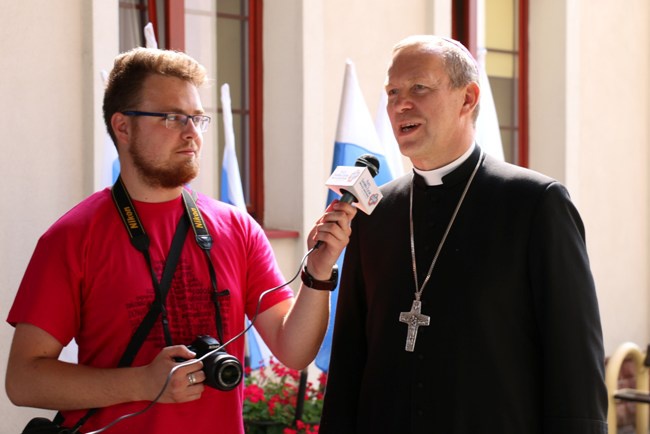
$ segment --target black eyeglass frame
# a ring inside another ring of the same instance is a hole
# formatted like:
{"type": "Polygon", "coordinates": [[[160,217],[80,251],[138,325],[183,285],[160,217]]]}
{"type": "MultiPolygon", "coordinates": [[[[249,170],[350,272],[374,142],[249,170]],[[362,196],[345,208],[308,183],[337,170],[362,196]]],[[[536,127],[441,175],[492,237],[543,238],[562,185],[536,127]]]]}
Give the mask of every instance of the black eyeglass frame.
{"type": "Polygon", "coordinates": [[[151,112],[131,110],[119,112],[122,114],[128,116],[139,116],[160,117],[165,119],[165,126],[169,129],[176,129],[169,126],[168,121],[173,121],[171,122],[179,121],[182,126],[186,126],[189,120],[191,119],[195,127],[201,132],[206,132],[211,121],[210,117],[206,115],[188,115],[180,113],[171,113],[151,112]],[[171,116],[175,116],[179,119],[170,119],[171,116]]]}

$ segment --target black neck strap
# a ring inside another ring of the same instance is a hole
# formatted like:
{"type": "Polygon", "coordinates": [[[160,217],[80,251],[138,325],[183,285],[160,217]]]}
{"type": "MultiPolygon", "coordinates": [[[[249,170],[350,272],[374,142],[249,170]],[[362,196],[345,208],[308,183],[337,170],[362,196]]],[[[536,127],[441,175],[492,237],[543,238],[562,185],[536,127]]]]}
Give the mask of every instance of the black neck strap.
{"type": "Polygon", "coordinates": [[[211,248],[213,243],[202,216],[191,194],[186,189],[182,189],[182,194],[186,212],[192,224],[193,231],[194,231],[197,244],[205,251],[209,251],[211,248]]]}
{"type": "MultiPolygon", "coordinates": [[[[149,269],[155,292],[155,298],[147,314],[136,331],[129,346],[139,348],[149,332],[159,315],[161,315],[165,340],[167,345],[172,345],[171,334],[169,330],[167,314],[165,306],[166,296],[168,292],[188,228],[186,219],[181,218],[178,224],[160,281],[159,282],[152,264],[149,251],[150,241],[138,216],[136,210],[120,177],[119,176],[112,190],[112,196],[124,224],[130,237],[131,244],[144,255],[149,269]]],[[[121,366],[128,366],[132,360],[126,364],[121,366]]],[[[132,358],[136,355],[132,353],[132,358]]]]}
{"type": "Polygon", "coordinates": [[[222,344],[225,340],[222,323],[222,318],[220,312],[219,297],[228,295],[230,291],[226,290],[219,292],[217,285],[217,279],[215,269],[211,259],[210,250],[213,244],[212,238],[208,231],[202,216],[191,194],[186,189],[182,189],[182,194],[187,216],[192,224],[192,228],[195,235],[195,239],[199,247],[204,251],[210,275],[212,288],[211,299],[215,307],[215,319],[218,341],[222,344]]]}
{"type": "MultiPolygon", "coordinates": [[[[215,320],[218,338],[220,342],[224,342],[222,319],[220,312],[219,297],[230,294],[228,290],[218,291],[216,274],[210,253],[213,242],[201,213],[197,206],[193,196],[186,189],[182,189],[182,197],[184,204],[187,218],[181,218],[178,225],[160,282],[159,283],[152,266],[149,251],[150,241],[139,218],[121,178],[119,176],[112,190],[113,198],[126,229],[129,234],[132,245],[144,255],[149,267],[156,297],[145,320],[148,322],[155,321],[158,315],[162,315],[163,329],[167,345],[173,345],[169,331],[165,303],[166,298],[173,276],[175,267],[181,248],[174,249],[175,242],[181,245],[184,239],[176,240],[187,233],[187,227],[188,221],[193,230],[197,244],[205,253],[211,280],[212,292],[211,299],[215,307],[215,320]]],[[[141,323],[142,332],[146,332],[143,338],[148,334],[148,330],[141,323]]]]}

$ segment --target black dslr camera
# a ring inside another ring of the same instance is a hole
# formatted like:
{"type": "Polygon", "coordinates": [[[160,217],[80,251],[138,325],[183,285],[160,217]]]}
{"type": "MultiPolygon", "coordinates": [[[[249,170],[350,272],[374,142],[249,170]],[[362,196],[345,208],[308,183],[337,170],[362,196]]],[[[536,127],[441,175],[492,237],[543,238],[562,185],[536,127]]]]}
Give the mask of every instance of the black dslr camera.
{"type": "MultiPolygon", "coordinates": [[[[241,382],[243,375],[243,371],[242,366],[239,360],[222,349],[215,352],[203,360],[203,370],[206,376],[205,384],[216,389],[223,391],[228,391],[234,389],[241,382]]],[[[200,358],[219,347],[220,343],[213,337],[207,335],[203,335],[197,337],[192,344],[186,347],[196,353],[196,358],[200,358]]]]}

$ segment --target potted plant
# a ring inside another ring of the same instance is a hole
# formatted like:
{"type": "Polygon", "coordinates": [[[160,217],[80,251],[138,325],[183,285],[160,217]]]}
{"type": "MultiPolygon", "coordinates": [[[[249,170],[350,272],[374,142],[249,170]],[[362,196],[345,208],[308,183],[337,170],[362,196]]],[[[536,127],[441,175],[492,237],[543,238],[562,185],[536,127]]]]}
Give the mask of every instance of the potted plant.
{"type": "Polygon", "coordinates": [[[272,357],[268,365],[253,371],[247,367],[245,371],[245,380],[243,411],[244,424],[247,434],[313,434],[318,433],[318,423],[320,419],[323,403],[323,398],[326,381],[326,373],[321,373],[316,384],[307,381],[307,373],[287,368],[272,357]]]}

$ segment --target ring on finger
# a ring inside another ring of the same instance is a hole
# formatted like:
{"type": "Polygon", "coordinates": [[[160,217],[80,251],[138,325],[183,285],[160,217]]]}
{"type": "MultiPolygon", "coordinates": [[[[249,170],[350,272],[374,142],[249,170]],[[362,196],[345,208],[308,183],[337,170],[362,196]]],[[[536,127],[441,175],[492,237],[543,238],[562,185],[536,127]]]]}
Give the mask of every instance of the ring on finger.
{"type": "Polygon", "coordinates": [[[194,385],[196,381],[196,379],[193,372],[188,375],[188,381],[190,386],[194,385]]]}

